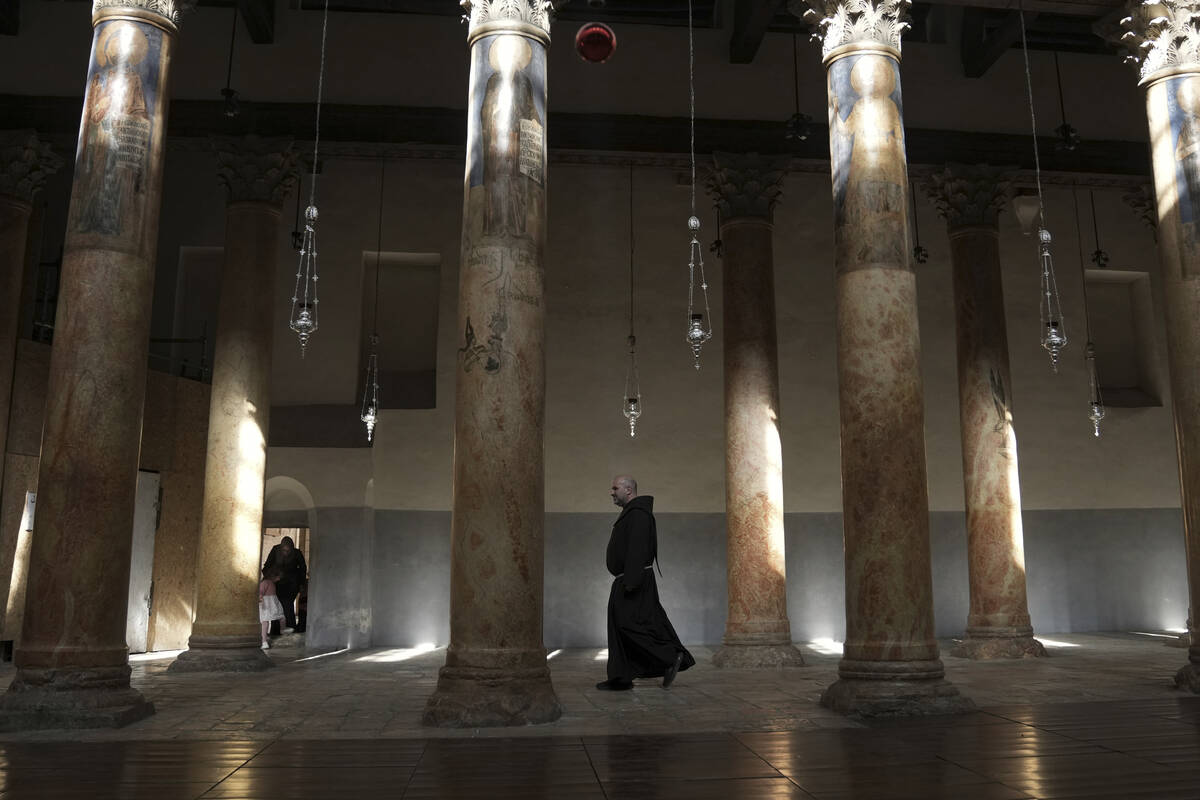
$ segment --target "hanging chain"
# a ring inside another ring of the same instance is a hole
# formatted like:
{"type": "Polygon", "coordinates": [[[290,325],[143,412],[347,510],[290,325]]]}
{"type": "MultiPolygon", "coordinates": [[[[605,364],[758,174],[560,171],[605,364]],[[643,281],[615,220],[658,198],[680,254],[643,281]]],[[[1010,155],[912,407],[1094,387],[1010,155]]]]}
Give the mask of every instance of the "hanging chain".
{"type": "Polygon", "coordinates": [[[690,123],[690,153],[691,175],[691,214],[694,218],[696,214],[696,168],[695,145],[695,102],[694,69],[693,9],[692,0],[688,0],[689,73],[690,123]]]}
{"type": "Polygon", "coordinates": [[[323,18],[320,54],[320,61],[316,107],[314,142],[314,150],[310,191],[310,206],[315,205],[315,196],[317,180],[321,110],[326,60],[326,45],[329,2],[325,0],[323,18]]]}
{"type": "Polygon", "coordinates": [[[1090,323],[1090,313],[1087,294],[1087,281],[1082,242],[1081,226],[1079,220],[1079,207],[1076,188],[1072,187],[1072,193],[1077,231],[1079,266],[1080,270],[1086,338],[1085,353],[1085,365],[1087,370],[1089,385],[1089,410],[1088,417],[1092,424],[1095,438],[1100,436],[1100,422],[1104,419],[1106,411],[1103,401],[1096,363],[1096,358],[1090,323]]]}
{"type": "Polygon", "coordinates": [[[319,157],[320,121],[326,58],[328,18],[328,0],[325,0],[323,17],[314,134],[314,146],[309,204],[304,213],[305,226],[301,241],[300,256],[293,295],[289,327],[298,334],[301,347],[301,358],[305,356],[309,339],[319,328],[319,301],[317,294],[318,273],[315,228],[319,215],[315,202],[319,157]]]}
{"type": "Polygon", "coordinates": [[[692,349],[695,369],[699,370],[701,346],[712,338],[711,315],[707,293],[708,287],[704,273],[702,250],[699,239],[700,221],[696,214],[695,97],[695,68],[692,0],[688,0],[689,83],[690,115],[691,215],[687,221],[691,238],[689,248],[688,322],[685,338],[692,349]],[[704,295],[705,309],[703,314],[694,313],[694,292],[697,267],[700,273],[700,285],[704,295]]]}
{"type": "Polygon", "coordinates": [[[1037,142],[1037,125],[1033,97],[1031,72],[1025,28],[1025,20],[1022,7],[1019,3],[1018,8],[1026,84],[1034,147],[1035,173],[1036,188],[1038,199],[1039,227],[1045,229],[1045,216],[1043,194],[1041,180],[1039,148],[1037,142]]]}
{"type": "Polygon", "coordinates": [[[1041,297],[1039,301],[1039,315],[1042,327],[1041,345],[1050,355],[1052,371],[1057,372],[1060,352],[1067,346],[1066,328],[1057,288],[1050,245],[1052,238],[1045,224],[1045,207],[1041,178],[1040,157],[1037,134],[1037,125],[1032,87],[1031,71],[1023,10],[1019,3],[1018,8],[1027,93],[1030,114],[1035,166],[1035,178],[1037,191],[1039,224],[1038,237],[1038,257],[1041,269],[1041,297]]]}
{"type": "Polygon", "coordinates": [[[380,186],[379,197],[379,211],[377,225],[377,243],[376,258],[374,306],[373,317],[373,338],[378,338],[378,321],[379,293],[381,266],[381,258],[382,226],[384,203],[384,193],[386,170],[386,155],[381,160],[380,186]]]}
{"type": "Polygon", "coordinates": [[[628,421],[630,438],[634,438],[636,434],[636,424],[642,413],[640,386],[636,357],[636,339],[634,327],[634,259],[635,247],[634,224],[634,166],[631,160],[629,167],[629,324],[628,348],[629,359],[622,403],[622,413],[628,421]]]}

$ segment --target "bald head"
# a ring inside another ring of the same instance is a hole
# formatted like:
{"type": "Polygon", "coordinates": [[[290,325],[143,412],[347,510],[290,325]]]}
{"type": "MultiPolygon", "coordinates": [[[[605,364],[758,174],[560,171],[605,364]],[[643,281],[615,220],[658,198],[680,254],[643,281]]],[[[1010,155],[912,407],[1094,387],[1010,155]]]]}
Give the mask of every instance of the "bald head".
{"type": "Polygon", "coordinates": [[[635,479],[627,475],[619,475],[613,478],[611,493],[614,504],[620,507],[623,507],[632,499],[637,496],[637,484],[635,479]]]}

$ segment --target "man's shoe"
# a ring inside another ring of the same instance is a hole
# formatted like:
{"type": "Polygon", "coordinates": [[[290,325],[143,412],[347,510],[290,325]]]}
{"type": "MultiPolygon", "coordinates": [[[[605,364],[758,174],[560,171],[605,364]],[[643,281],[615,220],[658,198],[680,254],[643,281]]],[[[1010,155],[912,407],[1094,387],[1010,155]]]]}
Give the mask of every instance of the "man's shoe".
{"type": "Polygon", "coordinates": [[[664,673],[662,685],[664,689],[668,688],[674,680],[680,668],[683,657],[683,651],[677,653],[672,664],[668,666],[664,673]]]}
{"type": "Polygon", "coordinates": [[[618,691],[631,690],[633,687],[633,682],[620,679],[610,679],[596,684],[596,689],[603,691],[618,691]]]}

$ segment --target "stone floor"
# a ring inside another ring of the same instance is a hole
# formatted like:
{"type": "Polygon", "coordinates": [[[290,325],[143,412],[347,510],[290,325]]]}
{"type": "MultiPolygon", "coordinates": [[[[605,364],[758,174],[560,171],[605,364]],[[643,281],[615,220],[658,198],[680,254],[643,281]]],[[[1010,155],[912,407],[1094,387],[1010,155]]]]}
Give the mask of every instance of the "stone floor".
{"type": "MultiPolygon", "coordinates": [[[[650,680],[630,692],[601,693],[592,686],[603,675],[604,655],[595,649],[551,653],[552,678],[565,712],[557,723],[513,729],[423,729],[418,720],[445,654],[436,649],[312,652],[284,639],[270,654],[279,667],[261,675],[169,674],[164,655],[134,657],[133,684],[157,704],[155,716],[118,730],[0,733],[0,800],[318,800],[372,798],[477,798],[491,800],[554,798],[721,800],[800,798],[811,800],[1079,800],[1200,800],[1200,698],[1174,689],[1171,676],[1187,657],[1166,632],[1042,636],[1052,656],[1046,659],[981,663],[946,657],[947,674],[980,708],[959,716],[860,722],[821,709],[816,698],[836,674],[837,644],[821,641],[803,646],[808,667],[787,671],[716,670],[708,648],[692,648],[699,662],[666,691],[650,680]]],[[[6,684],[14,672],[9,664],[0,675],[6,684]]]]}
{"type": "MultiPolygon", "coordinates": [[[[597,692],[593,684],[604,677],[604,652],[596,649],[568,649],[549,654],[553,683],[564,710],[561,719],[552,724],[504,729],[432,729],[421,726],[420,716],[444,659],[444,649],[380,649],[312,652],[301,647],[302,637],[293,635],[269,651],[278,668],[258,674],[166,673],[172,654],[134,655],[132,683],[157,706],[154,716],[118,730],[1,733],[0,741],[29,740],[89,741],[104,740],[216,739],[518,737],[804,730],[863,726],[819,706],[820,692],[835,680],[840,647],[832,641],[801,644],[807,667],[793,670],[721,670],[710,666],[711,647],[692,647],[698,663],[665,692],[656,681],[643,681],[631,692],[597,692]]],[[[1162,700],[1179,696],[1171,677],[1186,661],[1186,650],[1166,645],[1174,637],[1162,631],[1055,635],[1042,638],[1050,657],[1012,661],[974,662],[948,656],[952,641],[940,642],[948,678],[980,707],[1110,700],[1162,700]]],[[[8,663],[0,671],[0,690],[10,681],[14,670],[8,663]]]]}

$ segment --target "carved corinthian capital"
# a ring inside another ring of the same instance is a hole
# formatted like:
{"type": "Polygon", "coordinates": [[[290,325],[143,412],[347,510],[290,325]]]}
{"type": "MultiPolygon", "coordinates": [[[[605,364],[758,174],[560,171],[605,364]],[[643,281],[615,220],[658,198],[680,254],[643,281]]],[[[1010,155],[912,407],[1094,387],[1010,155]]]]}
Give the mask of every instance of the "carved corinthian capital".
{"type": "Polygon", "coordinates": [[[789,0],[789,11],[809,23],[813,31],[812,38],[822,42],[822,54],[825,58],[838,47],[855,43],[875,43],[900,51],[902,34],[910,27],[908,16],[911,0],[789,0]]]}
{"type": "Polygon", "coordinates": [[[1004,208],[1011,193],[1011,171],[1004,168],[987,165],[958,165],[952,164],[931,175],[925,188],[928,195],[951,228],[973,225],[997,226],[999,214],[1004,208]]]}
{"type": "Polygon", "coordinates": [[[198,0],[93,0],[93,15],[102,10],[110,8],[129,8],[145,10],[160,15],[178,26],[182,14],[194,10],[198,0]]]}
{"type": "Polygon", "coordinates": [[[0,195],[11,197],[25,203],[31,203],[34,195],[42,188],[46,177],[58,171],[63,166],[63,160],[52,152],[50,145],[40,141],[34,130],[7,130],[0,132],[0,195]]]}
{"type": "Polygon", "coordinates": [[[496,23],[523,23],[537,28],[544,32],[548,40],[550,32],[550,24],[554,6],[550,0],[459,0],[464,12],[463,20],[469,24],[468,40],[473,40],[477,32],[483,26],[496,23]]]}
{"type": "Polygon", "coordinates": [[[1142,79],[1160,70],[1175,67],[1191,67],[1200,69],[1200,0],[1130,0],[1127,6],[1129,14],[1120,21],[1124,32],[1120,40],[1127,50],[1126,60],[1136,64],[1142,79]]]}
{"type": "Polygon", "coordinates": [[[754,153],[748,154],[714,153],[713,157],[714,165],[706,181],[706,187],[715,200],[723,218],[754,217],[772,221],[774,207],[782,191],[782,182],[791,158],[784,156],[765,156],[754,153]]]}
{"type": "Polygon", "coordinates": [[[297,181],[297,156],[290,139],[266,139],[251,135],[243,137],[211,137],[216,154],[218,180],[226,188],[228,203],[257,202],[279,207],[297,181]]]}

